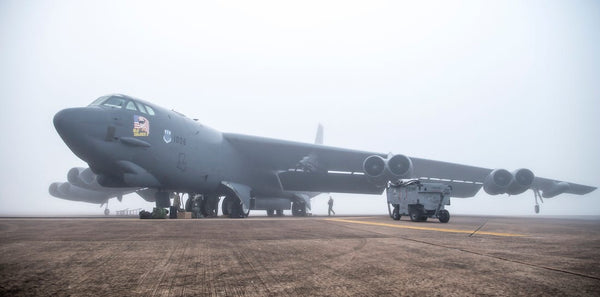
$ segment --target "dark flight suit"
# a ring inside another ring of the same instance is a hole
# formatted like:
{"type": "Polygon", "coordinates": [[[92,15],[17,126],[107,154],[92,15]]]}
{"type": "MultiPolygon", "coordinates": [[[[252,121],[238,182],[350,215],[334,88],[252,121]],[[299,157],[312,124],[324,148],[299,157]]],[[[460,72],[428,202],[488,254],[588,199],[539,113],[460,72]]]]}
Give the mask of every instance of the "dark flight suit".
{"type": "Polygon", "coordinates": [[[329,207],[328,212],[328,216],[332,216],[331,215],[332,212],[335,216],[335,212],[332,207],[333,207],[333,202],[334,202],[332,198],[330,197],[329,201],[328,202],[329,207]]]}

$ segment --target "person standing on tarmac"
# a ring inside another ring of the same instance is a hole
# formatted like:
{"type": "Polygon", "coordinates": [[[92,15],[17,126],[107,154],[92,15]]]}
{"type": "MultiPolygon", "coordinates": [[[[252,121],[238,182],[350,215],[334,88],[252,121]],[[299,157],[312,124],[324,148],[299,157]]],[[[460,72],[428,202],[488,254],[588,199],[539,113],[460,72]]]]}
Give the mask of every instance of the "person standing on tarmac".
{"type": "Polygon", "coordinates": [[[328,202],[328,207],[329,205],[328,212],[328,216],[332,216],[331,215],[332,212],[334,216],[335,215],[335,211],[333,209],[333,205],[334,201],[330,195],[328,202]]]}

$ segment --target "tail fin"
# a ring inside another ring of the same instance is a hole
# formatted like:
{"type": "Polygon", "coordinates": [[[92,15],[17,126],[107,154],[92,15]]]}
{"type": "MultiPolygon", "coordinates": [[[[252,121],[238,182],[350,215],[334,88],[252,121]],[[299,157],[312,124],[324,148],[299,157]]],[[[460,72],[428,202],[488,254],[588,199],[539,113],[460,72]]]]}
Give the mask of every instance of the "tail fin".
{"type": "Polygon", "coordinates": [[[316,137],[315,140],[315,144],[323,145],[323,127],[320,123],[318,126],[316,137]]]}

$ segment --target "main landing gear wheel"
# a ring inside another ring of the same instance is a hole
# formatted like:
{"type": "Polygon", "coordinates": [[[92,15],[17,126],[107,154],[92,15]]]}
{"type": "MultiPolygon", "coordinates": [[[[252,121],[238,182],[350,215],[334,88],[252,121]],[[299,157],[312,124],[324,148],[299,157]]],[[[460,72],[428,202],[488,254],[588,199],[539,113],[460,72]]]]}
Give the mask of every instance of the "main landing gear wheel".
{"type": "Polygon", "coordinates": [[[221,208],[222,208],[222,211],[223,215],[227,216],[231,214],[230,213],[231,205],[230,207],[231,201],[232,199],[229,197],[225,197],[223,200],[221,208]]]}
{"type": "Polygon", "coordinates": [[[225,196],[227,197],[223,200],[222,207],[222,211],[224,215],[229,215],[230,218],[244,218],[248,216],[249,214],[249,210],[246,212],[243,211],[243,209],[242,205],[237,197],[225,196]]]}
{"type": "Polygon", "coordinates": [[[438,212],[438,218],[441,223],[448,223],[450,218],[450,215],[448,211],[444,209],[438,212]]]}
{"type": "Polygon", "coordinates": [[[306,216],[306,205],[303,203],[297,202],[293,202],[292,207],[292,212],[293,216],[306,216]]]}

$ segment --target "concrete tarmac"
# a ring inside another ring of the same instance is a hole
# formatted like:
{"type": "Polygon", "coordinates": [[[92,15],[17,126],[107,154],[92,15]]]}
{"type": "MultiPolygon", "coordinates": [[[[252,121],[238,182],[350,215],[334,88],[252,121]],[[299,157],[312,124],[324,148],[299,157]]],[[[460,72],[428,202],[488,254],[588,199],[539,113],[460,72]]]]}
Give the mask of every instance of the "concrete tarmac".
{"type": "Polygon", "coordinates": [[[453,216],[447,225],[434,221],[415,223],[407,220],[395,221],[386,216],[365,216],[361,217],[332,217],[280,218],[252,217],[245,219],[141,220],[134,218],[0,218],[0,296],[336,296],[600,296],[600,219],[523,218],[462,216],[453,216]]]}

